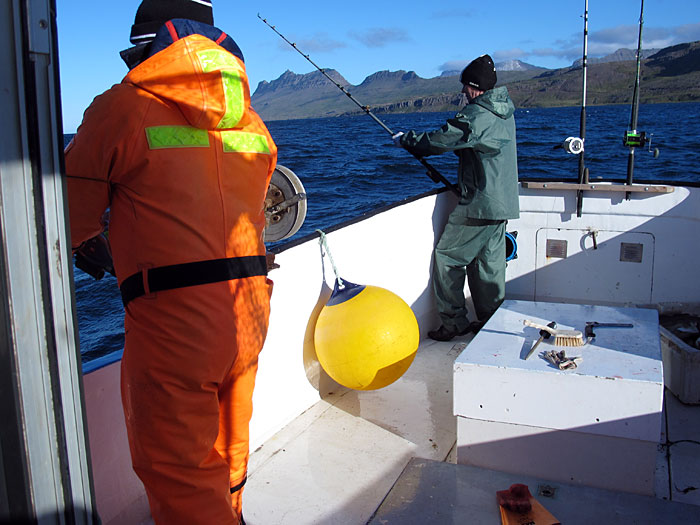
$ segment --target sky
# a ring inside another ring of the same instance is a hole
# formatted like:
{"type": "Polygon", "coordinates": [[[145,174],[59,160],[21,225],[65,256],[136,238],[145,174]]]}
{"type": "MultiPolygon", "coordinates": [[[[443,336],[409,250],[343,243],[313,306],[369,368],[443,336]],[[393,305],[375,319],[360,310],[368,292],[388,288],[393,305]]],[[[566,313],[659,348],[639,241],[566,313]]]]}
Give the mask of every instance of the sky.
{"type": "MultiPolygon", "coordinates": [[[[553,68],[566,67],[582,56],[585,0],[534,1],[500,0],[495,9],[492,2],[472,2],[444,0],[430,2],[413,0],[336,2],[327,0],[246,2],[231,0],[213,0],[215,25],[234,38],[244,54],[252,94],[260,81],[273,81],[288,70],[298,74],[310,73],[315,68],[260,20],[258,13],[322,68],[334,69],[353,85],[358,85],[368,76],[378,71],[414,71],[423,79],[438,76],[444,71],[459,70],[475,57],[488,52],[496,62],[517,59],[540,67],[553,68]]],[[[140,0],[120,0],[114,1],[56,0],[64,132],[73,134],[80,123],[84,110],[95,97],[123,78],[128,71],[118,52],[130,46],[129,35],[140,0]]],[[[588,57],[600,57],[622,48],[637,49],[641,0],[588,0],[588,57]]],[[[643,49],[659,48],[700,39],[700,0],[646,0],[644,4],[643,49]]]]}

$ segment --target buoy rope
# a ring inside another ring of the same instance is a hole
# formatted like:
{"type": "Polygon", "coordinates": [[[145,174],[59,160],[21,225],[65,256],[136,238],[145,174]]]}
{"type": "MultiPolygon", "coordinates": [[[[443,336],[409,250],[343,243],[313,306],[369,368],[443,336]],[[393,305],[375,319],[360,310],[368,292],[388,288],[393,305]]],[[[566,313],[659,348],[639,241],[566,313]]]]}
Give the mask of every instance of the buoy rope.
{"type": "Polygon", "coordinates": [[[322,256],[328,255],[330,261],[336,278],[336,280],[341,288],[344,286],[343,280],[341,279],[339,275],[331,253],[326,240],[326,233],[319,229],[314,230],[319,233],[320,237],[319,239],[319,243],[322,249],[322,256]]]}

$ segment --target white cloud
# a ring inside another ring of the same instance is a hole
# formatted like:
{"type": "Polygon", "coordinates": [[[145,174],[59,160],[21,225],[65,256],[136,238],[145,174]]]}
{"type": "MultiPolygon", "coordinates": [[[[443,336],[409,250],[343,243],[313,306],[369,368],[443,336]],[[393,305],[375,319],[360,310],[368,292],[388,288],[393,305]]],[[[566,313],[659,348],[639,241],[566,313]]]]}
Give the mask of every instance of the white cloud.
{"type": "Polygon", "coordinates": [[[700,23],[696,23],[692,24],[688,24],[680,26],[674,28],[674,35],[681,40],[675,43],[695,41],[700,40],[700,23]]]}
{"type": "Polygon", "coordinates": [[[471,60],[456,60],[454,61],[450,61],[446,62],[439,66],[438,65],[438,70],[442,72],[451,71],[461,71],[471,60]]]}
{"type": "MultiPolygon", "coordinates": [[[[346,44],[340,41],[332,39],[326,33],[318,33],[308,38],[307,38],[296,41],[290,38],[290,41],[296,44],[299,50],[305,53],[311,53],[326,52],[346,47],[346,44]]],[[[277,44],[279,49],[290,51],[294,51],[290,45],[283,41],[281,41],[277,44]]]]}
{"type": "Polygon", "coordinates": [[[367,47],[374,48],[380,48],[395,42],[405,42],[411,40],[404,30],[393,28],[372,28],[361,33],[353,32],[349,33],[349,37],[361,43],[367,47]]]}
{"type": "Polygon", "coordinates": [[[521,48],[511,48],[513,49],[499,50],[492,53],[492,57],[494,61],[498,62],[506,60],[511,60],[520,59],[529,54],[521,48]]]}
{"type": "MultiPolygon", "coordinates": [[[[550,58],[565,60],[575,60],[581,58],[583,51],[583,34],[575,34],[567,39],[559,39],[553,42],[551,46],[531,49],[516,48],[508,50],[501,50],[494,52],[493,56],[496,60],[550,58]]],[[[619,49],[623,48],[636,50],[638,43],[639,25],[621,25],[614,27],[588,33],[588,57],[600,57],[613,53],[619,49]]],[[[657,49],[692,41],[700,40],[700,22],[671,27],[651,27],[643,26],[642,34],[643,40],[642,45],[643,49],[657,49]]]]}
{"type": "Polygon", "coordinates": [[[613,46],[630,48],[631,46],[636,47],[638,36],[638,26],[628,25],[621,25],[616,27],[590,32],[588,40],[590,45],[613,46]]]}
{"type": "Polygon", "coordinates": [[[545,57],[564,58],[568,59],[582,55],[582,49],[564,48],[551,48],[541,48],[533,49],[529,54],[529,56],[540,57],[545,57]]]}

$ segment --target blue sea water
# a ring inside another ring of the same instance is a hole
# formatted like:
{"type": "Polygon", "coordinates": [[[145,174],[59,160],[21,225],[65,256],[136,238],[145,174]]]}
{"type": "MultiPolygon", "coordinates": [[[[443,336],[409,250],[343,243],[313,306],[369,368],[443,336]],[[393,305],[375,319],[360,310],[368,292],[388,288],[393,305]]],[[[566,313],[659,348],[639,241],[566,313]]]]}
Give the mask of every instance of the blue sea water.
{"type": "MultiPolygon", "coordinates": [[[[372,210],[439,187],[425,175],[425,169],[407,152],[394,146],[388,133],[366,115],[362,116],[268,122],[268,127],[279,149],[278,162],[290,169],[302,180],[308,197],[307,219],[301,229],[290,241],[313,232],[317,228],[323,229],[357,217],[372,210]]],[[[656,159],[648,150],[636,149],[634,174],[635,181],[679,181],[689,183],[700,183],[700,150],[697,146],[700,117],[700,103],[640,105],[638,129],[653,134],[651,148],[659,148],[660,154],[656,159]]],[[[556,147],[569,136],[578,136],[581,109],[574,107],[517,109],[516,115],[519,173],[521,178],[576,179],[578,175],[578,158],[556,147]]],[[[120,350],[123,345],[123,312],[116,281],[111,275],[97,281],[75,268],[77,311],[83,362],[120,350]]],[[[586,142],[585,157],[591,180],[600,179],[622,181],[626,179],[628,151],[621,142],[630,120],[630,106],[589,106],[586,111],[586,142]]],[[[438,129],[453,113],[417,113],[397,115],[381,115],[381,120],[393,131],[438,129]]],[[[451,153],[427,159],[447,178],[453,182],[456,178],[457,157],[451,153]]]]}

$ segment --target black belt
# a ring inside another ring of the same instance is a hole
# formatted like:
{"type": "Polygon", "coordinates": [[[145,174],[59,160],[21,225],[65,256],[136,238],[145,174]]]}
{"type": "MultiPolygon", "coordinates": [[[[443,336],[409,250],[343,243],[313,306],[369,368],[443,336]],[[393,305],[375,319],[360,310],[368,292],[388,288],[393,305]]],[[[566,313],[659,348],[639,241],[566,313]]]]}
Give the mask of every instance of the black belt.
{"type": "Polygon", "coordinates": [[[247,481],[247,475],[246,473],[243,480],[238,484],[230,488],[230,493],[232,494],[242,489],[246,483],[247,481]]]}
{"type": "Polygon", "coordinates": [[[185,287],[212,283],[255,276],[267,275],[267,264],[265,256],[245,256],[239,257],[209,260],[151,268],[134,274],[125,279],[120,286],[121,295],[124,307],[132,300],[145,294],[185,287]]]}

